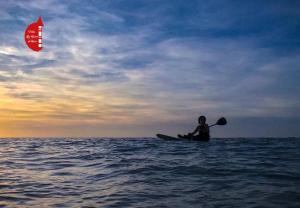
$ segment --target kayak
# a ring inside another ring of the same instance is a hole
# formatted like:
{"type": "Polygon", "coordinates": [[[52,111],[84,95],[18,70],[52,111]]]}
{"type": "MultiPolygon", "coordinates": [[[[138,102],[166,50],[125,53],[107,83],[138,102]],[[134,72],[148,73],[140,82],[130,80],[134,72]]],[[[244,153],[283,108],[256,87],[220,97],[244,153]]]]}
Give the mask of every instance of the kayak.
{"type": "Polygon", "coordinates": [[[156,136],[161,139],[168,140],[183,140],[181,138],[175,137],[170,136],[161,134],[157,134],[156,136]]]}
{"type": "MultiPolygon", "coordinates": [[[[176,137],[160,134],[156,134],[157,137],[161,139],[168,140],[181,140],[198,141],[204,141],[208,142],[210,138],[209,133],[208,131],[206,134],[201,133],[201,135],[193,136],[191,134],[185,135],[184,136],[178,135],[178,137],[176,137]]],[[[223,117],[222,116],[215,124],[208,126],[211,127],[218,125],[226,125],[227,123],[226,119],[223,117]]]]}
{"type": "Polygon", "coordinates": [[[199,139],[195,140],[197,139],[192,139],[181,137],[175,137],[161,134],[157,134],[156,136],[161,139],[166,140],[183,140],[198,141],[208,141],[208,139],[199,139]]]}

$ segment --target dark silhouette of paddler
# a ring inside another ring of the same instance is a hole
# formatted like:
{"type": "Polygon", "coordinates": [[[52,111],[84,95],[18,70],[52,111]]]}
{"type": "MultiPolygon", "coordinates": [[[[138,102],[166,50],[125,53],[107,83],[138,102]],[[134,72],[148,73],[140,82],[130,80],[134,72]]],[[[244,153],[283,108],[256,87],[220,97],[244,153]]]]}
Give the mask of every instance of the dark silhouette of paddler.
{"type": "Polygon", "coordinates": [[[179,134],[178,137],[183,138],[195,140],[201,140],[208,141],[210,139],[209,126],[206,122],[206,117],[204,116],[200,116],[198,119],[198,125],[195,130],[191,133],[186,134],[188,135],[183,135],[183,136],[179,134]]]}
{"type": "Polygon", "coordinates": [[[195,130],[191,133],[186,134],[188,135],[183,135],[183,136],[179,134],[178,137],[181,138],[196,140],[203,141],[209,141],[210,137],[210,127],[217,125],[226,125],[227,123],[226,119],[223,117],[222,117],[214,124],[209,126],[206,122],[206,117],[204,116],[200,116],[198,119],[198,123],[199,123],[195,130]]]}

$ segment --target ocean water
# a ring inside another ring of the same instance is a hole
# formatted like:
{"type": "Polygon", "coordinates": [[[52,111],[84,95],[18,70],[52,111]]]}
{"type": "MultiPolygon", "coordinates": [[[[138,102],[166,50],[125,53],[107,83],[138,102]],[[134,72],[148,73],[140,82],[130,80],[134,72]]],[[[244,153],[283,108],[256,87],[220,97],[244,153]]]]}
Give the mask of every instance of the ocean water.
{"type": "Polygon", "coordinates": [[[230,208],[235,207],[291,207],[300,208],[300,139],[295,138],[213,139],[209,143],[192,141],[166,141],[154,138],[118,139],[98,138],[82,139],[59,138],[55,139],[0,139],[0,207],[147,207],[226,207],[230,208]]]}

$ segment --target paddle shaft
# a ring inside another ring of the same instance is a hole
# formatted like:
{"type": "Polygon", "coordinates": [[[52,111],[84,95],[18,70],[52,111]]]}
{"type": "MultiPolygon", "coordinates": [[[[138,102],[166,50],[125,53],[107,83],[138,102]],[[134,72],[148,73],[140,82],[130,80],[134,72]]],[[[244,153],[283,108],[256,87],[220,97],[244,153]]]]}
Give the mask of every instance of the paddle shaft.
{"type": "Polygon", "coordinates": [[[211,127],[217,125],[226,125],[227,122],[225,118],[224,117],[220,118],[215,124],[208,126],[211,127]]]}

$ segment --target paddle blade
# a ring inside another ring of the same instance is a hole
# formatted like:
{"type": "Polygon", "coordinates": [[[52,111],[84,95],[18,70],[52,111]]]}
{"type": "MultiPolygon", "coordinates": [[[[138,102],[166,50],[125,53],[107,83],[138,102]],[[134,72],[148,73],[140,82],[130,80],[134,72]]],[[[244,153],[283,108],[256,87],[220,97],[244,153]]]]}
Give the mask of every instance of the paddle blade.
{"type": "Polygon", "coordinates": [[[216,123],[216,125],[226,125],[227,123],[226,119],[223,117],[219,119],[216,123]]]}

